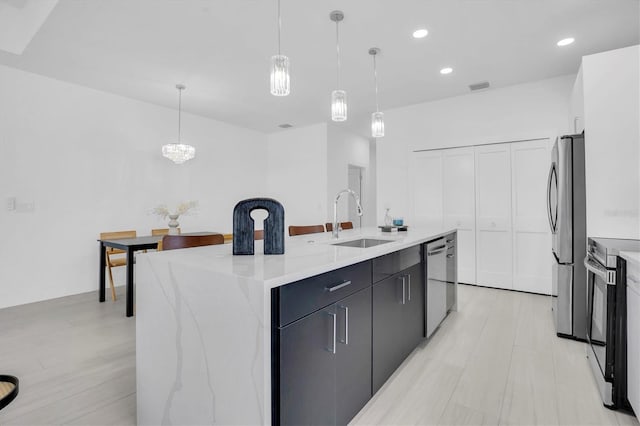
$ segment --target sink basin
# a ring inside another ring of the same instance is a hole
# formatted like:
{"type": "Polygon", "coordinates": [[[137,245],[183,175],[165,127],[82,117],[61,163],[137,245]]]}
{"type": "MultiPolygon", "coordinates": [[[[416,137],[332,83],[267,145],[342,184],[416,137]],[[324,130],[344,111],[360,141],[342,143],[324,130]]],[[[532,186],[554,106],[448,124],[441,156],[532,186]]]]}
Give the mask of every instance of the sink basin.
{"type": "Polygon", "coordinates": [[[365,238],[361,239],[347,241],[346,242],[331,244],[338,246],[354,247],[361,248],[367,248],[391,242],[393,241],[388,240],[384,240],[376,239],[365,238]]]}

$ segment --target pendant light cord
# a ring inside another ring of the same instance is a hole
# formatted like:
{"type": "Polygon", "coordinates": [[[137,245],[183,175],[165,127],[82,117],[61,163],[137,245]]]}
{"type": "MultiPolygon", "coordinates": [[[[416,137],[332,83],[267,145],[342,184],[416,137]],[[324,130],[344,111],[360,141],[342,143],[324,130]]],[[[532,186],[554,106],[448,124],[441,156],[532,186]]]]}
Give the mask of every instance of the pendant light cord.
{"type": "Polygon", "coordinates": [[[376,60],[376,56],[375,54],[371,56],[373,56],[374,72],[375,95],[376,105],[376,112],[379,112],[378,95],[378,91],[377,72],[376,60]]]}
{"type": "Polygon", "coordinates": [[[337,66],[337,74],[336,79],[337,83],[336,85],[336,89],[340,90],[340,58],[339,37],[339,23],[340,22],[336,21],[336,44],[337,66]]]}
{"type": "Polygon", "coordinates": [[[280,57],[281,53],[281,47],[280,49],[281,41],[281,19],[280,4],[280,0],[277,1],[278,19],[278,54],[280,57]]]}
{"type": "Polygon", "coordinates": [[[178,143],[181,143],[181,97],[182,89],[178,89],[179,91],[179,107],[178,126],[178,143]]]}

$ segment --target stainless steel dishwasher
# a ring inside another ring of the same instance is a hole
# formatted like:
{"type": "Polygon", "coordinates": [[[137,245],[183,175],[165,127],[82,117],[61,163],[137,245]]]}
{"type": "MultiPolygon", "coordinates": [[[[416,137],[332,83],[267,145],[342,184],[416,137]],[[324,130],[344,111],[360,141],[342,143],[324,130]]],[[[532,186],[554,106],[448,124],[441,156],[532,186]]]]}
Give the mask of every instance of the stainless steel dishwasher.
{"type": "Polygon", "coordinates": [[[426,331],[426,338],[430,337],[440,324],[445,317],[447,312],[447,279],[446,275],[447,271],[447,246],[444,238],[433,241],[427,244],[427,275],[426,308],[427,312],[426,331]]]}

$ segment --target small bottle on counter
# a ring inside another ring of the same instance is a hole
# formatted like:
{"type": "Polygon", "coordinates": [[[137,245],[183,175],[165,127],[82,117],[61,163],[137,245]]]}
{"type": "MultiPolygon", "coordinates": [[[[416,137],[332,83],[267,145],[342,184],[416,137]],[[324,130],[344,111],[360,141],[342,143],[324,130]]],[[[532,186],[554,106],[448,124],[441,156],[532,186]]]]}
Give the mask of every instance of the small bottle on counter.
{"type": "Polygon", "coordinates": [[[390,214],[390,208],[386,208],[386,214],[385,212],[384,222],[385,226],[391,226],[393,222],[393,220],[390,214]]]}

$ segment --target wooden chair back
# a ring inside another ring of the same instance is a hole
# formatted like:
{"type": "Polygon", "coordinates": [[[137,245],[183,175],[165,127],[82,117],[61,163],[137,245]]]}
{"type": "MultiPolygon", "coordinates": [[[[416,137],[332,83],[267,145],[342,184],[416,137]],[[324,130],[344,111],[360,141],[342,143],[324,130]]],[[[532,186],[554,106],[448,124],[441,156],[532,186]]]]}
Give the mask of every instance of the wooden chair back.
{"type": "MultiPolygon", "coordinates": [[[[136,238],[137,234],[135,230],[129,231],[105,232],[100,233],[100,240],[120,239],[131,238],[136,238]]],[[[106,251],[107,255],[117,254],[121,253],[125,253],[125,251],[116,248],[106,247],[106,251]]]]}
{"type": "Polygon", "coordinates": [[[165,235],[162,240],[161,249],[164,250],[168,250],[186,248],[220,244],[224,244],[224,236],[221,234],[213,234],[211,235],[165,235]]]}
{"type": "MultiPolygon", "coordinates": [[[[345,230],[349,229],[353,229],[353,223],[349,221],[347,222],[341,222],[340,225],[341,229],[345,230]]],[[[327,232],[332,232],[333,230],[333,224],[331,223],[326,223],[325,225],[327,232]]]]}
{"type": "Polygon", "coordinates": [[[291,236],[309,234],[318,233],[322,233],[326,231],[323,225],[310,225],[308,226],[289,226],[289,235],[291,236]]]}
{"type": "MultiPolygon", "coordinates": [[[[168,235],[169,231],[169,228],[159,228],[157,229],[152,229],[151,231],[151,235],[154,236],[161,236],[168,235]]],[[[178,236],[181,232],[180,228],[177,228],[178,234],[178,236]]]]}

